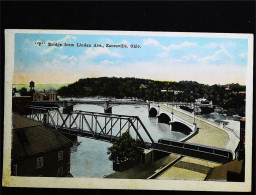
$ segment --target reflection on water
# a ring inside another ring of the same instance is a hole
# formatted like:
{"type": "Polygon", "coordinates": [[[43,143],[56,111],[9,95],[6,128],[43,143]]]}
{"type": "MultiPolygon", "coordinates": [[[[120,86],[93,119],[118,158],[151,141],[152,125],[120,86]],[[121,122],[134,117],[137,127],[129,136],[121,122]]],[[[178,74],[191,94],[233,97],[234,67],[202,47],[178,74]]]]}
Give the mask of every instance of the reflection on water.
{"type": "MultiPolygon", "coordinates": [[[[71,173],[76,177],[97,177],[101,178],[114,172],[112,162],[108,159],[107,150],[112,144],[107,142],[100,141],[82,137],[78,137],[78,142],[80,142],[80,145],[76,146],[72,149],[71,160],[71,173]]],[[[186,135],[180,132],[175,131],[171,131],[169,125],[157,123],[157,118],[148,118],[148,108],[146,105],[142,106],[126,105],[121,105],[119,106],[115,106],[111,109],[113,114],[118,114],[135,116],[139,116],[141,120],[156,143],[160,138],[165,139],[179,140],[185,137],[186,135]]],[[[97,112],[104,112],[103,106],[80,104],[74,106],[74,110],[79,110],[97,112]]],[[[145,141],[149,141],[145,133],[140,132],[142,136],[145,141]]]]}

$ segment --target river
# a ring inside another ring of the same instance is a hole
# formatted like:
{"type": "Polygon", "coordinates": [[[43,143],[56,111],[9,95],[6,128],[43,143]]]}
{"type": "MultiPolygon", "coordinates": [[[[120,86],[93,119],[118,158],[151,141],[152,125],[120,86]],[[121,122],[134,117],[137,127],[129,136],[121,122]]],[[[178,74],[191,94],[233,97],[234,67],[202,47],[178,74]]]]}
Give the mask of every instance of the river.
{"type": "MultiPolygon", "coordinates": [[[[108,160],[107,148],[113,144],[84,137],[78,137],[78,142],[81,143],[77,146],[74,146],[71,151],[71,172],[74,177],[102,178],[106,175],[108,175],[114,172],[113,167],[112,161],[108,160]]],[[[179,140],[185,137],[186,135],[180,132],[176,131],[171,131],[168,125],[157,122],[157,118],[152,118],[148,117],[148,107],[145,105],[121,105],[112,107],[112,114],[118,114],[135,116],[139,116],[141,120],[147,129],[153,139],[157,142],[161,138],[176,140],[179,140]]],[[[97,112],[104,112],[103,107],[95,105],[78,104],[74,106],[74,110],[79,110],[97,112]]]]}

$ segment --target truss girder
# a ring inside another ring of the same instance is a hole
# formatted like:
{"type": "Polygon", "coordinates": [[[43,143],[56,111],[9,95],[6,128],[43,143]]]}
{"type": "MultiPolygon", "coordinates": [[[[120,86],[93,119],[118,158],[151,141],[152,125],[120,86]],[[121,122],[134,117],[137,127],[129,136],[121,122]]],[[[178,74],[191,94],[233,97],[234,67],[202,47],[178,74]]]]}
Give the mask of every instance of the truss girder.
{"type": "Polygon", "coordinates": [[[31,115],[28,117],[34,120],[46,123],[45,125],[51,126],[55,129],[59,131],[63,131],[64,130],[70,133],[70,134],[75,132],[79,135],[83,136],[89,134],[95,139],[107,137],[106,138],[112,141],[116,139],[126,131],[134,131],[135,135],[143,142],[147,149],[147,145],[139,131],[139,130],[146,133],[147,138],[153,143],[155,143],[144,125],[138,116],[134,116],[120,115],[104,113],[91,112],[83,111],[74,111],[66,115],[60,112],[59,108],[55,107],[51,107],[31,106],[30,109],[32,109],[31,115]]]}

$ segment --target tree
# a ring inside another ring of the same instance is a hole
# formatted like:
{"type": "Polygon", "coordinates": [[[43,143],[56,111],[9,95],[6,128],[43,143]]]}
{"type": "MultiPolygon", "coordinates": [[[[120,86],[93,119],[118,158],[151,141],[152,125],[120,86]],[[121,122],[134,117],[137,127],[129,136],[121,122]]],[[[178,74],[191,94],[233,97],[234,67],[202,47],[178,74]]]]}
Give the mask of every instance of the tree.
{"type": "Polygon", "coordinates": [[[27,88],[23,87],[22,87],[19,92],[20,92],[21,96],[27,96],[29,94],[27,90],[27,88]]]}
{"type": "Polygon", "coordinates": [[[135,161],[139,160],[142,154],[143,154],[142,143],[140,140],[136,140],[131,137],[128,131],[125,131],[121,136],[116,139],[112,146],[108,148],[108,150],[107,154],[110,154],[109,159],[115,163],[119,163],[123,162],[127,160],[135,161]]]}

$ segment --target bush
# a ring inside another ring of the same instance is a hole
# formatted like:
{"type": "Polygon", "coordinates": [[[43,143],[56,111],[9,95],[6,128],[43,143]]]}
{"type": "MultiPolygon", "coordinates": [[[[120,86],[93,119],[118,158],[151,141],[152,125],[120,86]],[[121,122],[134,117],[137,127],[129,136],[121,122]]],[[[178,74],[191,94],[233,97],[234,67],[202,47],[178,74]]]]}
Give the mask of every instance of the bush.
{"type": "Polygon", "coordinates": [[[128,131],[125,131],[121,136],[116,139],[112,146],[108,148],[108,150],[107,154],[110,154],[109,159],[115,163],[120,163],[128,160],[133,161],[138,161],[143,153],[142,143],[140,140],[136,140],[131,137],[128,131]]]}

